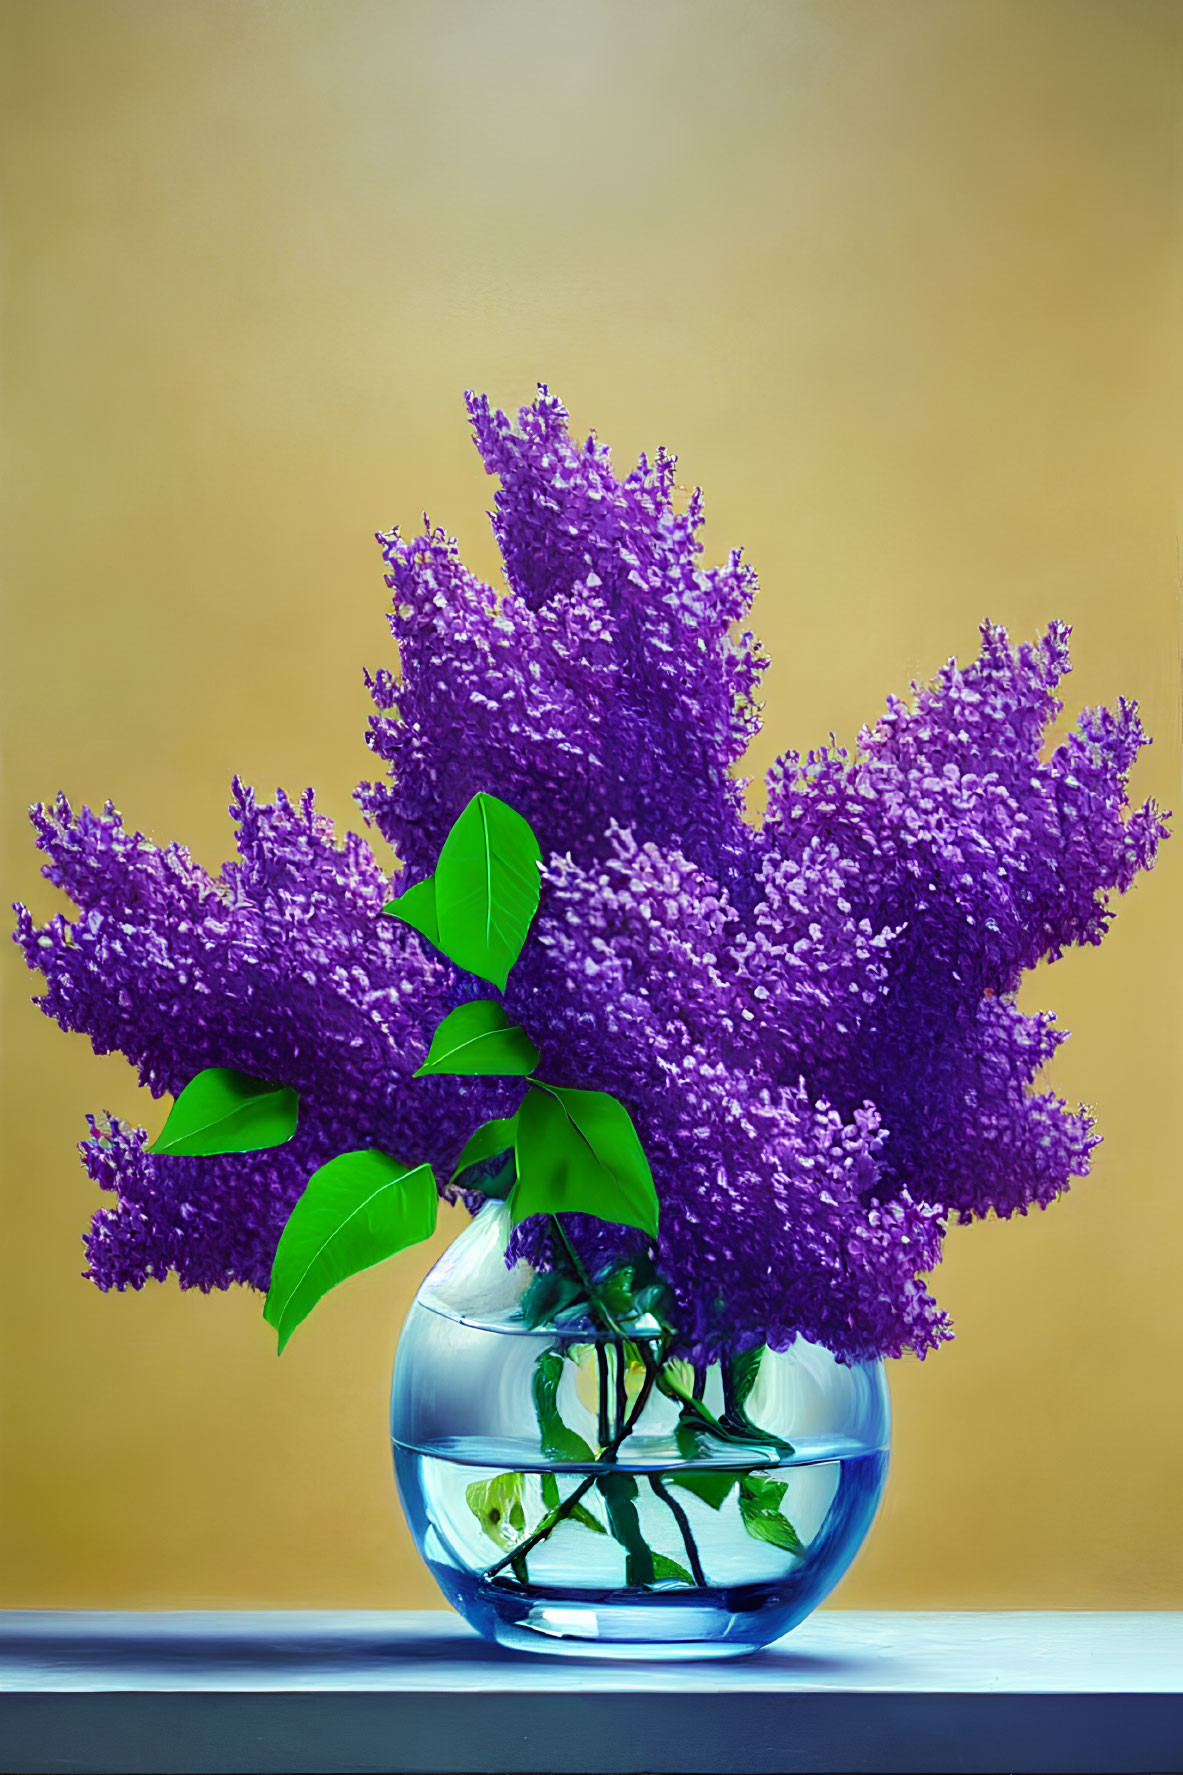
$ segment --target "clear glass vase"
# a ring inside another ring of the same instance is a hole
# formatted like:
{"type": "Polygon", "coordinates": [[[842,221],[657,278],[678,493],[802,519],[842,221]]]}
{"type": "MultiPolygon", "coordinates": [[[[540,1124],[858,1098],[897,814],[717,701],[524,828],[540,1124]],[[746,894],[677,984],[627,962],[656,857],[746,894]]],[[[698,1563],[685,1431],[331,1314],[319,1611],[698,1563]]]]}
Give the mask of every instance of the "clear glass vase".
{"type": "Polygon", "coordinates": [[[530,1326],[522,1305],[535,1273],[525,1264],[505,1267],[508,1215],[504,1203],[490,1202],[429,1273],[411,1308],[398,1345],[392,1389],[391,1430],[399,1493],[416,1544],[450,1604],[485,1637],[514,1648],[627,1658],[726,1656],[757,1650],[791,1629],[828,1595],[854,1558],[878,1507],[886,1477],[890,1414],[883,1363],[842,1366],[825,1349],[800,1340],[786,1353],[765,1352],[744,1362],[741,1411],[734,1371],[666,1362],[658,1321],[636,1317],[623,1337],[580,1316],[530,1326]]]}

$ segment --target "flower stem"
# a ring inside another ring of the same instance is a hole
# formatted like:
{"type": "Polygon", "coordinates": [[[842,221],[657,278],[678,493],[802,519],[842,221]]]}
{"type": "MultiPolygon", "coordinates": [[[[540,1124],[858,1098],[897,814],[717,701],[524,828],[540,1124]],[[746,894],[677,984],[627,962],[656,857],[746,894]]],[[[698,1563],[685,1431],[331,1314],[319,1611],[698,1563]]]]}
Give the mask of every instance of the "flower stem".
{"type": "Polygon", "coordinates": [[[609,1369],[606,1346],[602,1340],[596,1341],[597,1378],[597,1439],[601,1449],[607,1445],[611,1436],[608,1411],[609,1369]]]}
{"type": "Polygon", "coordinates": [[[618,1430],[623,1424],[627,1409],[625,1346],[623,1338],[616,1337],[613,1341],[615,1376],[615,1423],[618,1430]]]}
{"type": "Polygon", "coordinates": [[[575,1248],[562,1225],[558,1215],[552,1214],[550,1219],[565,1249],[570,1262],[596,1313],[615,1336],[623,1337],[624,1331],[597,1292],[575,1248]]]}
{"type": "MultiPolygon", "coordinates": [[[[561,1520],[565,1519],[597,1481],[598,1473],[592,1473],[585,1476],[567,1497],[549,1513],[527,1538],[485,1571],[484,1578],[489,1579],[515,1560],[523,1558],[537,1545],[548,1536],[561,1520]]],[[[655,1366],[651,1372],[647,1366],[646,1378],[632,1408],[617,1433],[603,1451],[603,1460],[613,1461],[621,1445],[632,1431],[648,1403],[658,1371],[655,1366]]]]}
{"type": "Polygon", "coordinates": [[[652,1472],[648,1477],[650,1486],[658,1497],[668,1506],[677,1523],[695,1582],[705,1589],[707,1582],[689,1520],[684,1509],[667,1491],[662,1476],[652,1472]]]}

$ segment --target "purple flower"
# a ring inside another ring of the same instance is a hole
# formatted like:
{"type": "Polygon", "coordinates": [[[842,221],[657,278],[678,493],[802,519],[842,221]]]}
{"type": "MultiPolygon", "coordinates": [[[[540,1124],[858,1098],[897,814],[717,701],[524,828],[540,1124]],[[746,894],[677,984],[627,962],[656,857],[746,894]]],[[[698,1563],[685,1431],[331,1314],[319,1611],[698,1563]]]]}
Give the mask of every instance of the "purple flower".
{"type": "Polygon", "coordinates": [[[756,586],[736,551],[723,567],[703,572],[697,565],[701,502],[697,494],[683,517],[672,510],[674,460],[662,452],[619,481],[611,471],[608,450],[591,439],[581,451],[570,442],[564,408],[543,389],[535,406],[521,411],[518,429],[484,400],[469,396],[470,414],[486,470],[502,477],[493,520],[510,590],[501,598],[462,567],[454,543],[437,530],[405,542],[396,531],[379,537],[395,599],[391,625],[404,675],[400,685],[387,669],[369,680],[377,705],[397,714],[372,718],[369,744],[390,767],[390,782],[362,786],[358,800],[416,878],[430,870],[449,827],[476,788],[489,787],[526,816],[545,850],[591,860],[613,819],[644,839],[676,846],[728,882],[752,863],[752,834],[742,821],[741,785],[730,772],[759,726],[753,696],[766,661],[749,634],[734,638],[756,586]]]}
{"type": "Polygon", "coordinates": [[[149,1157],[142,1132],[105,1117],[82,1148],[91,1177],[119,1195],[117,1208],[99,1210],[88,1245],[92,1278],[103,1288],[132,1286],[175,1269],[184,1286],[223,1287],[238,1280],[265,1289],[278,1236],[311,1171],[341,1150],[362,1146],[415,1151],[443,1165],[456,1156],[456,1113],[474,1123],[504,1107],[507,1089],[497,1082],[426,1080],[410,1085],[410,1075],[426,1054],[430,1029],[444,1010],[454,970],[405,926],[379,915],[390,886],[365,843],[351,834],[338,846],[327,821],[314,813],[311,793],[264,808],[237,781],[231,814],[238,825],[239,860],[212,879],[178,846],[159,848],[126,828],[112,808],[73,815],[64,799],[32,813],[40,847],[52,858],[44,873],[68,892],[80,911],[73,924],[59,916],[42,930],[19,908],[17,940],[48,981],[40,1006],[64,1028],[88,1033],[96,1052],[122,1051],[154,1094],[176,1093],[204,1066],[226,1066],[292,1084],[300,1094],[299,1130],[290,1144],[264,1153],[197,1160],[149,1157]]]}
{"type": "MultiPolygon", "coordinates": [[[[700,495],[675,511],[672,459],[662,452],[619,480],[602,445],[573,445],[562,406],[545,391],[513,421],[470,396],[477,449],[500,484],[492,517],[509,587],[500,594],[471,577],[444,532],[381,536],[399,658],[367,678],[377,707],[368,741],[389,772],[357,797],[414,882],[431,870],[451,822],[478,789],[510,801],[533,825],[546,859],[541,910],[505,999],[540,1047],[544,1077],[615,1093],[630,1109],[650,1158],[662,1208],[658,1262],[676,1297],[682,1351],[696,1354],[807,1335],[846,1359],[931,1349],[951,1332],[926,1286],[948,1221],[1043,1206],[1086,1170],[1095,1139],[1089,1118],[1034,1084],[1064,1033],[1013,1002],[1023,971],[1105,934],[1112,897],[1152,864],[1164,827],[1153,804],[1128,812],[1125,781],[1144,739],[1133,704],[1088,712],[1048,759],[1041,752],[1068,660],[1065,626],[1018,648],[988,624],[975,662],[947,668],[859,736],[857,750],[787,755],[773,767],[763,825],[746,823],[735,768],[757,726],[754,697],[765,659],[743,625],[756,581],[737,553],[713,571],[699,566],[700,495]]],[[[92,1278],[102,1287],[135,1286],[175,1269],[185,1286],[266,1285],[280,1228],[310,1171],[337,1152],[373,1144],[447,1175],[473,1129],[517,1101],[512,1082],[410,1078],[441,1015],[474,987],[403,925],[378,916],[390,883],[361,839],[336,840],[307,797],[263,807],[235,784],[240,859],[211,879],[178,846],[157,849],[107,811],[33,810],[47,871],[80,910],[39,930],[21,908],[16,939],[48,982],[42,1008],[103,1051],[124,1051],[154,1093],[175,1092],[203,1065],[228,1065],[296,1086],[302,1103],[297,1137],[273,1152],[221,1159],[153,1159],[141,1131],[99,1120],[83,1150],[91,1178],[115,1194],[87,1239],[92,1278]]],[[[629,1253],[644,1236],[584,1216],[570,1228],[592,1265],[629,1253]]],[[[521,1226],[512,1251],[552,1261],[545,1221],[521,1226]]]]}

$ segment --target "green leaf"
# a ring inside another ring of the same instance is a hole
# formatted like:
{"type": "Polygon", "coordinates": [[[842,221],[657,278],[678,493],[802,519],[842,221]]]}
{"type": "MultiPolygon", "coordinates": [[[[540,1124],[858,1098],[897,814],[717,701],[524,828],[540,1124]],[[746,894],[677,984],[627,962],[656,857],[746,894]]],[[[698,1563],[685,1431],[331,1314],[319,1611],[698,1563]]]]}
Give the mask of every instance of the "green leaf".
{"type": "Polygon", "coordinates": [[[630,1475],[622,1472],[600,1474],[596,1483],[605,1500],[611,1533],[626,1550],[625,1575],[626,1586],[650,1585],[654,1579],[654,1555],[641,1532],[636,1506],[638,1491],[636,1480],[630,1475]]]}
{"type": "Polygon", "coordinates": [[[438,1198],[430,1166],[408,1168],[380,1150],[367,1150],[341,1154],[315,1171],[289,1217],[277,1246],[263,1318],[277,1330],[281,1353],[294,1330],[326,1292],[345,1279],[430,1236],[436,1225],[438,1198]]]}
{"type": "Polygon", "coordinates": [[[755,1512],[746,1510],[741,1497],[740,1508],[745,1527],[750,1537],[771,1544],[800,1557],[806,1550],[790,1521],[780,1513],[755,1512]]]}
{"type": "Polygon", "coordinates": [[[532,1072],[539,1059],[539,1052],[524,1030],[510,1022],[500,1002],[477,999],[460,1005],[446,1015],[433,1034],[427,1058],[413,1075],[417,1078],[432,1075],[524,1076],[532,1072]]]}
{"type": "Polygon", "coordinates": [[[773,1545],[797,1555],[802,1555],[806,1550],[790,1521],[780,1512],[779,1507],[787,1489],[787,1484],[748,1474],[740,1479],[739,1510],[745,1527],[750,1537],[773,1545]]]}
{"type": "Polygon", "coordinates": [[[692,1586],[694,1582],[690,1572],[676,1561],[657,1551],[652,1551],[653,1576],[654,1582],[667,1581],[677,1581],[692,1586]]]}
{"type": "MultiPolygon", "coordinates": [[[[569,1507],[564,1519],[602,1535],[608,1533],[603,1524],[580,1502],[569,1507]]],[[[540,1476],[542,1502],[548,1512],[558,1511],[562,1502],[557,1478],[553,1472],[545,1471],[540,1476]]]]}
{"type": "Polygon", "coordinates": [[[478,1127],[463,1148],[448,1183],[465,1188],[475,1188],[490,1196],[502,1199],[509,1194],[516,1179],[516,1170],[513,1160],[513,1148],[516,1116],[505,1118],[494,1118],[478,1127]]]}
{"type": "Polygon", "coordinates": [[[525,1531],[526,1521],[523,1493],[524,1477],[520,1472],[510,1472],[472,1483],[466,1488],[465,1497],[470,1509],[477,1518],[484,1533],[501,1548],[509,1551],[525,1531]]]}
{"type": "Polygon", "coordinates": [[[710,1433],[698,1418],[684,1410],[675,1429],[674,1436],[679,1452],[684,1460],[709,1459],[713,1453],[710,1433]]]}
{"type": "Polygon", "coordinates": [[[730,1446],[751,1448],[754,1444],[773,1449],[779,1454],[792,1455],[794,1450],[791,1444],[769,1432],[760,1429],[745,1418],[738,1422],[719,1420],[700,1399],[696,1399],[681,1376],[685,1364],[669,1363],[661,1372],[657,1381],[658,1389],[668,1397],[680,1401],[683,1409],[674,1437],[684,1458],[709,1455],[711,1451],[706,1435],[730,1446]]]}
{"type": "Polygon", "coordinates": [[[717,1512],[737,1483],[740,1475],[736,1472],[700,1470],[667,1475],[667,1483],[683,1488],[699,1498],[717,1512]]]}
{"type": "Polygon", "coordinates": [[[770,1479],[758,1474],[744,1474],[741,1490],[743,1498],[754,1508],[769,1511],[778,1510],[787,1490],[787,1483],[770,1479]]]}
{"type": "Polygon", "coordinates": [[[691,1386],[685,1377],[686,1371],[691,1365],[681,1362],[670,1362],[662,1369],[657,1378],[658,1389],[668,1397],[680,1401],[683,1407],[683,1417],[699,1425],[722,1441],[736,1441],[735,1437],[705,1405],[702,1400],[694,1397],[691,1386]]]}
{"type": "Polygon", "coordinates": [[[596,1281],[596,1292],[601,1305],[620,1323],[652,1315],[660,1325],[667,1326],[674,1306],[672,1294],[668,1287],[658,1276],[652,1260],[648,1254],[642,1254],[610,1270],[596,1281]]]}
{"type": "Polygon", "coordinates": [[[518,958],[539,902],[541,853],[533,832],[520,814],[496,797],[478,792],[459,816],[444,842],[434,875],[439,947],[456,965],[505,990],[509,972],[518,958]]]}
{"type": "Polygon", "coordinates": [[[546,1086],[530,1088],[518,1112],[515,1148],[518,1181],[510,1200],[513,1225],[536,1213],[582,1212],[612,1223],[633,1226],[656,1238],[658,1223],[658,1203],[649,1165],[626,1108],[608,1093],[546,1086]]]}
{"type": "Polygon", "coordinates": [[[725,1407],[721,1423],[724,1434],[734,1440],[767,1443],[781,1454],[789,1458],[795,1451],[793,1445],[784,1438],[763,1429],[752,1420],[746,1409],[746,1402],[754,1387],[766,1346],[759,1346],[723,1363],[723,1387],[725,1407]]]}
{"type": "Polygon", "coordinates": [[[461,1188],[478,1190],[490,1199],[501,1200],[507,1199],[516,1181],[516,1171],[512,1149],[500,1155],[500,1162],[493,1161],[483,1166],[471,1167],[459,1182],[461,1188]]]}
{"type": "Polygon", "coordinates": [[[561,1322],[566,1319],[587,1317],[590,1303],[580,1282],[554,1270],[537,1273],[531,1281],[524,1294],[519,1309],[520,1315],[528,1327],[533,1328],[546,1323],[561,1322]]]}
{"type": "Polygon", "coordinates": [[[759,1345],[731,1359],[729,1365],[730,1392],[736,1408],[742,1409],[756,1382],[765,1346],[759,1345]]]}
{"type": "Polygon", "coordinates": [[[436,902],[436,884],[434,875],[428,877],[382,907],[383,913],[408,924],[437,948],[441,947],[436,902]]]}
{"type": "Polygon", "coordinates": [[[289,1140],[297,1129],[298,1099],[295,1090],[228,1068],[210,1068],[198,1073],[176,1098],[160,1135],[148,1151],[159,1156],[206,1156],[255,1151],[278,1146],[289,1140]]]}
{"type": "Polygon", "coordinates": [[[536,1361],[532,1385],[535,1410],[539,1427],[542,1452],[550,1459],[568,1462],[593,1462],[594,1454],[587,1442],[564,1423],[558,1411],[557,1394],[563,1370],[563,1357],[558,1350],[543,1351],[536,1361]]]}
{"type": "MultiPolygon", "coordinates": [[[[682,1377],[683,1364],[669,1363],[662,1371],[657,1380],[658,1389],[669,1397],[682,1402],[683,1412],[676,1436],[683,1453],[688,1458],[689,1443],[683,1448],[681,1436],[683,1424],[693,1429],[695,1423],[718,1440],[732,1446],[749,1447],[753,1444],[761,1444],[789,1456],[795,1452],[792,1445],[773,1433],[762,1430],[741,1414],[735,1419],[718,1419],[705,1405],[701,1399],[696,1399],[682,1377]]],[[[705,1443],[701,1452],[709,1452],[705,1443]]]]}
{"type": "Polygon", "coordinates": [[[606,1535],[607,1531],[604,1525],[581,1503],[577,1503],[569,1509],[568,1517],[570,1521],[602,1535],[606,1535]]]}

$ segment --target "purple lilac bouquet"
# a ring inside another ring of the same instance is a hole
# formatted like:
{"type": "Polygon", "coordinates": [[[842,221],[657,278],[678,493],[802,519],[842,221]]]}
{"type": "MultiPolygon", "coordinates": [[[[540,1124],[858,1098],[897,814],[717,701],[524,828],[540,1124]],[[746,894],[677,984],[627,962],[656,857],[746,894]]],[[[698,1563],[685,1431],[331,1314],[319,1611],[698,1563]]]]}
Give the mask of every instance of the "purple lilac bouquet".
{"type": "MultiPolygon", "coordinates": [[[[492,519],[508,582],[500,593],[473,578],[443,531],[381,535],[398,663],[366,676],[376,706],[367,741],[387,773],[356,792],[364,816],[397,857],[397,895],[423,895],[464,810],[497,797],[538,839],[542,881],[532,933],[504,986],[498,1029],[514,1029],[541,1065],[571,1102],[609,1093],[638,1135],[661,1209],[656,1239],[645,1215],[563,1214],[563,1244],[582,1277],[606,1277],[630,1263],[664,1292],[674,1352],[696,1361],[805,1336],[847,1361],[931,1349],[952,1333],[925,1283],[949,1221],[1027,1212],[1085,1174],[1096,1138],[1089,1117],[1033,1083],[1065,1034],[1014,1002],[1023,971],[1106,932],[1110,896],[1151,865],[1165,829],[1152,802],[1127,813],[1126,777],[1145,739],[1133,704],[1088,711],[1048,757],[1041,750],[1068,663],[1066,626],[1017,647],[986,624],[978,659],[895,701],[854,748],[784,755],[770,770],[764,819],[748,821],[736,766],[757,729],[762,652],[744,624],[756,581],[737,551],[712,570],[699,565],[700,495],[674,509],[674,459],[661,451],[618,480],[603,445],[571,442],[562,405],[545,391],[513,421],[474,396],[468,406],[484,468],[500,480],[492,519]]],[[[81,1150],[91,1179],[114,1196],[87,1235],[88,1275],[101,1289],[137,1287],[175,1271],[183,1287],[269,1286],[280,1237],[311,1175],[349,1153],[393,1154],[430,1184],[479,1203],[512,1128],[521,1078],[442,1075],[423,1065],[441,1028],[473,1002],[473,985],[425,916],[386,918],[393,872],[359,836],[336,837],[307,794],[266,805],[235,781],[238,859],[211,878],[183,850],[128,831],[113,807],[74,814],[64,798],[32,812],[47,875],[79,908],[41,928],[19,907],[16,940],[47,982],[41,1009],[102,1052],[121,1050],[153,1093],[181,1095],[200,1072],[279,1083],[300,1111],[263,1150],[197,1157],[150,1151],[145,1130],[97,1117],[81,1150]]],[[[549,1213],[519,1215],[508,1254],[550,1273],[561,1260],[549,1213]]]]}

